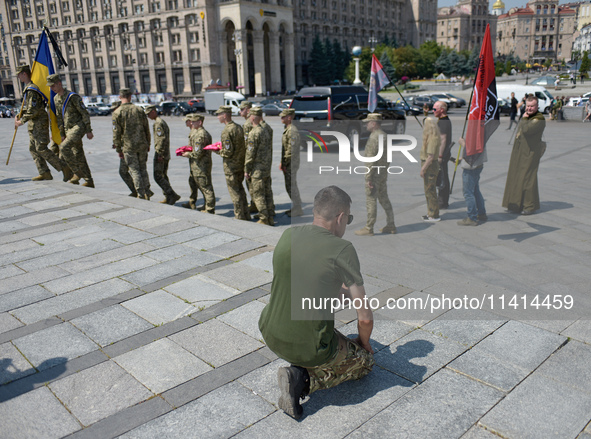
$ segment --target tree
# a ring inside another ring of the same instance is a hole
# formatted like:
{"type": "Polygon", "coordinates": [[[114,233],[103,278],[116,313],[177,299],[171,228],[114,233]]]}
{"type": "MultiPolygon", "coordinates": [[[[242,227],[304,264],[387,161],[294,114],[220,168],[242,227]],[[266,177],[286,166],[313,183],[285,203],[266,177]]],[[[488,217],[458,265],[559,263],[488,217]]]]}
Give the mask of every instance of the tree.
{"type": "Polygon", "coordinates": [[[445,75],[450,75],[451,68],[449,56],[447,51],[442,51],[440,55],[437,59],[435,63],[435,69],[436,67],[438,73],[442,73],[445,75]]]}
{"type": "Polygon", "coordinates": [[[583,77],[584,74],[586,78],[587,73],[591,68],[591,62],[588,57],[588,51],[584,51],[582,57],[581,65],[580,66],[579,71],[582,77],[583,77]]]}
{"type": "Polygon", "coordinates": [[[433,77],[436,72],[435,63],[443,50],[442,46],[437,45],[436,41],[427,41],[420,46],[419,49],[420,56],[419,60],[418,71],[419,76],[427,78],[433,77]]]}
{"type": "Polygon", "coordinates": [[[511,74],[512,66],[511,60],[508,57],[505,63],[505,74],[506,72],[509,76],[511,74]]]}
{"type": "Polygon", "coordinates": [[[334,63],[334,75],[333,79],[341,81],[345,78],[345,70],[348,65],[350,61],[350,54],[342,49],[340,43],[336,39],[333,43],[332,47],[334,63]]]}
{"type": "Polygon", "coordinates": [[[309,74],[313,82],[317,85],[326,85],[329,81],[329,66],[327,61],[325,48],[317,34],[313,42],[312,49],[310,53],[309,66],[309,74]]]}
{"type": "Polygon", "coordinates": [[[326,76],[323,82],[325,84],[329,84],[334,82],[338,78],[337,71],[337,62],[333,47],[328,38],[326,38],[323,45],[325,58],[326,68],[326,76]]]}
{"type": "Polygon", "coordinates": [[[388,54],[388,50],[384,50],[379,60],[383,67],[386,74],[393,84],[396,80],[396,70],[393,66],[390,60],[390,58],[388,54]]]}

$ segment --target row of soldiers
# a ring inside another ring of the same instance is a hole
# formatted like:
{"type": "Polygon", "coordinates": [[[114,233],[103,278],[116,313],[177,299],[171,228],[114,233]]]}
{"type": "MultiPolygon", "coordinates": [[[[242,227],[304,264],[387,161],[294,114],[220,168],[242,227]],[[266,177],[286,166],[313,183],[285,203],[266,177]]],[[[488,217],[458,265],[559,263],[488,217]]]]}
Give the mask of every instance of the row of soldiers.
{"type": "MultiPolygon", "coordinates": [[[[186,126],[190,128],[189,141],[190,150],[181,154],[189,159],[190,169],[189,185],[191,190],[189,202],[182,205],[195,210],[199,190],[204,196],[204,205],[200,210],[215,214],[215,196],[211,176],[213,151],[223,158],[223,168],[229,192],[233,202],[235,218],[250,221],[250,213],[259,213],[258,223],[274,226],[275,208],[271,186],[272,146],[273,129],[263,120],[261,108],[252,106],[251,102],[246,101],[241,104],[240,115],[246,119],[243,127],[233,121],[231,107],[221,106],[216,114],[220,123],[225,125],[221,135],[221,141],[214,145],[211,135],[203,128],[204,116],[190,113],[185,119],[186,126]],[[249,207],[243,182],[244,180],[252,199],[249,207]]],[[[77,185],[81,178],[85,180],[84,186],[95,187],[85,156],[82,143],[83,136],[93,139],[90,118],[80,96],[64,88],[59,74],[47,76],[47,85],[55,92],[54,101],[58,125],[62,141],[59,146],[54,142],[49,150],[49,123],[46,108],[49,103],[39,88],[31,82],[30,66],[22,66],[16,71],[20,80],[25,83],[23,111],[15,121],[16,127],[29,123],[30,151],[40,174],[32,180],[52,180],[52,176],[47,163],[64,174],[64,180],[77,185]]],[[[143,110],[131,102],[131,90],[122,87],[119,93],[120,101],[113,104],[113,147],[120,156],[119,174],[131,191],[130,196],[149,200],[152,195],[147,166],[151,140],[148,118],[154,121],[153,130],[155,151],[154,160],[154,178],[166,197],[162,202],[173,205],[181,198],[172,188],[167,174],[170,157],[170,133],[167,123],[158,116],[156,107],[152,105],[143,110]]],[[[299,161],[299,133],[292,123],[295,111],[286,108],[280,115],[285,127],[282,139],[281,169],[284,173],[286,189],[294,206],[287,213],[290,217],[303,215],[296,177],[299,161]]]]}

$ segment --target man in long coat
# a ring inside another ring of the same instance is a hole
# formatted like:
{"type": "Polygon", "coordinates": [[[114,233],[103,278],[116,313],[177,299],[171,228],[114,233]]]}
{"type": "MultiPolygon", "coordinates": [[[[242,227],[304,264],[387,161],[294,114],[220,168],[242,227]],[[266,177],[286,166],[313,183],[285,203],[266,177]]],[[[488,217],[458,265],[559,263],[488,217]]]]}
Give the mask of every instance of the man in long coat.
{"type": "Polygon", "coordinates": [[[526,215],[532,214],[540,208],[537,173],[540,159],[545,151],[545,143],[541,140],[546,125],[544,115],[538,111],[538,99],[534,96],[529,96],[526,101],[526,111],[519,124],[511,156],[502,206],[515,213],[526,215]]]}

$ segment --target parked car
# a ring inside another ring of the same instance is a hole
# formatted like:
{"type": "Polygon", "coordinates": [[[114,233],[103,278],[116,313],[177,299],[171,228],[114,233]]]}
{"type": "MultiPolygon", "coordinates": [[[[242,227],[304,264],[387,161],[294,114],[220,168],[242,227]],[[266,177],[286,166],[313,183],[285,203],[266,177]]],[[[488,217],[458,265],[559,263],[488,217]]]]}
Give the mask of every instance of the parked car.
{"type": "MultiPolygon", "coordinates": [[[[295,110],[295,120],[299,130],[303,133],[307,131],[319,132],[325,130],[334,130],[336,126],[345,130],[347,135],[351,140],[355,134],[361,139],[366,139],[370,136],[361,121],[366,118],[369,113],[368,106],[368,92],[363,86],[326,86],[322,87],[303,87],[294,98],[290,108],[295,110]],[[349,122],[340,126],[333,122],[349,122]]],[[[406,119],[404,110],[395,108],[378,94],[378,103],[375,112],[382,114],[383,119],[382,128],[385,132],[401,134],[405,132],[406,119]]],[[[301,139],[305,139],[308,133],[305,133],[301,139]]]]}
{"type": "Polygon", "coordinates": [[[511,103],[505,99],[498,99],[498,105],[500,113],[500,116],[504,114],[509,115],[511,111],[511,103]]]}
{"type": "Polygon", "coordinates": [[[455,106],[459,108],[466,105],[467,103],[465,99],[461,98],[460,98],[449,93],[440,93],[446,96],[452,103],[455,103],[455,106]]]}
{"type": "Polygon", "coordinates": [[[430,95],[434,102],[441,101],[445,102],[447,104],[448,108],[454,108],[456,105],[456,103],[451,101],[445,94],[439,93],[435,93],[430,95]]]}
{"type": "Polygon", "coordinates": [[[407,116],[413,116],[422,114],[423,111],[421,107],[414,105],[410,105],[405,103],[400,99],[394,103],[394,108],[404,112],[407,116]]]}
{"type": "Polygon", "coordinates": [[[97,108],[92,106],[87,106],[86,109],[89,115],[92,116],[98,116],[99,114],[99,112],[97,108]]]}
{"type": "Polygon", "coordinates": [[[407,98],[407,102],[412,105],[420,107],[422,109],[425,104],[427,104],[429,111],[431,111],[436,100],[430,96],[426,95],[422,95],[420,96],[413,96],[409,98],[407,98]]]}
{"type": "Polygon", "coordinates": [[[280,114],[283,110],[287,108],[285,105],[272,103],[273,104],[267,104],[263,106],[262,107],[263,115],[266,116],[276,116],[280,114]]]}
{"type": "Polygon", "coordinates": [[[188,104],[198,112],[205,112],[205,102],[203,98],[195,98],[188,101],[188,104]]]}
{"type": "Polygon", "coordinates": [[[188,103],[184,102],[165,101],[161,103],[162,110],[162,114],[168,116],[173,115],[178,116],[185,115],[189,113],[197,112],[197,109],[190,106],[188,103]]]}
{"type": "Polygon", "coordinates": [[[101,103],[88,103],[87,105],[86,103],[86,108],[93,108],[96,110],[96,114],[102,116],[111,114],[111,109],[110,105],[105,104],[101,103]]]}

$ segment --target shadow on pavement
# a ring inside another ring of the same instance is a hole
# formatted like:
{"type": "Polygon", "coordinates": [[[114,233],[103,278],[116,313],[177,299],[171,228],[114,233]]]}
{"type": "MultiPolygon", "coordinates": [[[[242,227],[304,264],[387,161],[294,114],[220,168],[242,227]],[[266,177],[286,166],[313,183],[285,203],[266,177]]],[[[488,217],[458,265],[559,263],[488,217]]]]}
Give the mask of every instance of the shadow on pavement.
{"type": "Polygon", "coordinates": [[[518,243],[530,238],[558,230],[560,230],[560,228],[548,226],[544,226],[532,223],[527,222],[526,224],[537,231],[531,232],[525,232],[519,233],[498,235],[498,239],[503,240],[512,240],[518,243]]]}
{"type": "Polygon", "coordinates": [[[24,394],[33,390],[38,387],[34,384],[45,383],[55,380],[66,371],[66,364],[67,358],[61,357],[56,357],[43,361],[37,368],[40,372],[29,375],[19,379],[22,375],[20,371],[13,366],[11,367],[17,371],[13,373],[7,369],[12,365],[12,360],[8,359],[4,359],[0,361],[0,376],[8,377],[7,381],[11,381],[11,374],[14,380],[5,385],[0,386],[0,403],[4,402],[24,394]],[[60,363],[52,367],[46,368],[50,364],[55,364],[60,363]]]}

